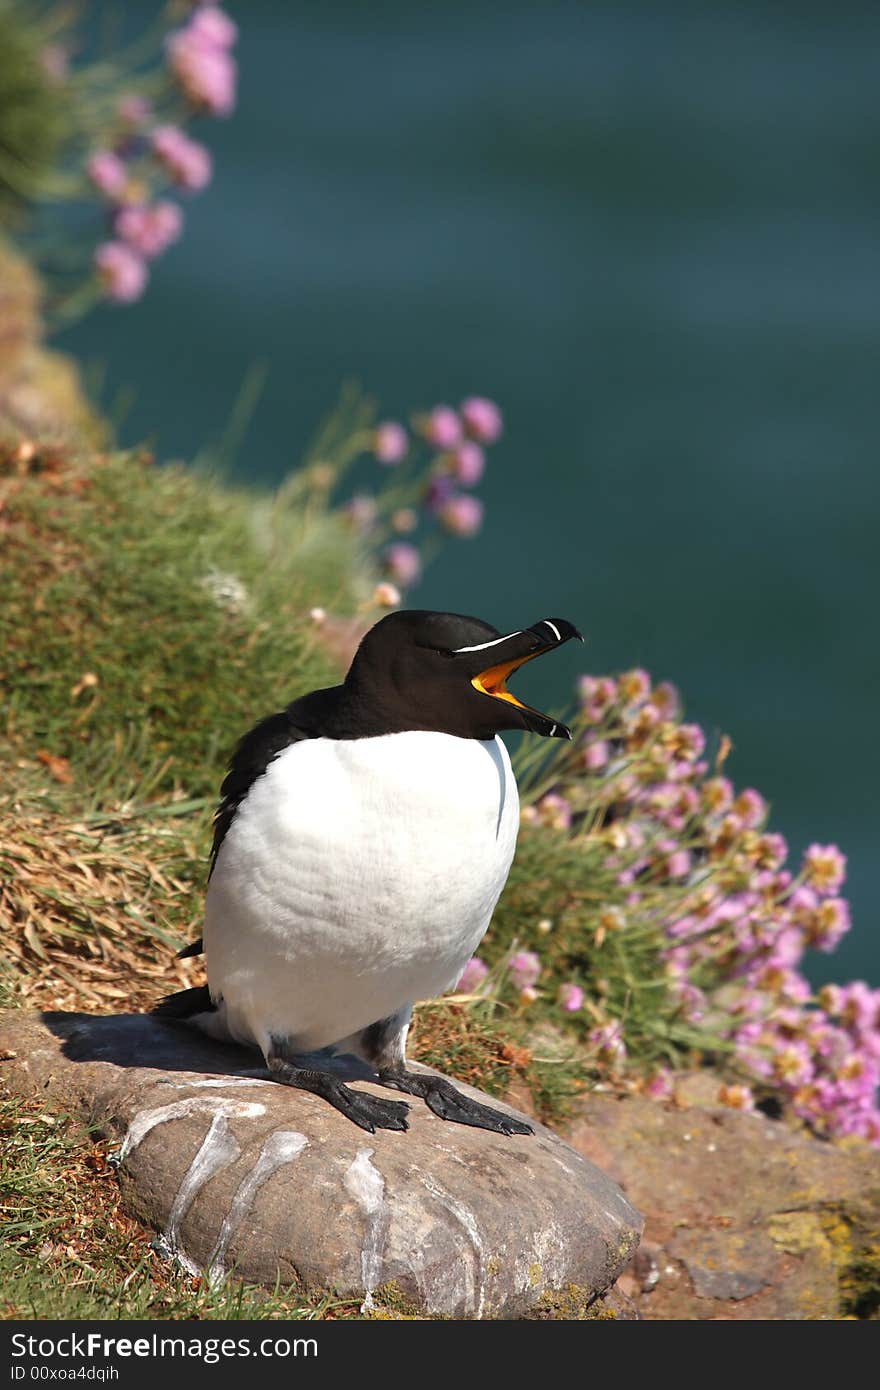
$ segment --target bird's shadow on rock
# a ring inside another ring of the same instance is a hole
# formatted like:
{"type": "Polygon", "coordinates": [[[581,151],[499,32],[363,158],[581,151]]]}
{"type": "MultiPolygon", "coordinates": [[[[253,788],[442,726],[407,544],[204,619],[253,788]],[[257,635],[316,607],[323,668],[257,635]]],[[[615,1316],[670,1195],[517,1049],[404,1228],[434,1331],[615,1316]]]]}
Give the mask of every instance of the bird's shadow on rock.
{"type": "MultiPolygon", "coordinates": [[[[240,1045],[213,1040],[190,1026],[144,1014],[94,1015],[49,1010],[41,1015],[43,1023],[62,1043],[61,1051],[67,1059],[76,1062],[103,1062],[126,1068],[142,1068],[217,1076],[261,1078],[268,1079],[269,1074],[258,1051],[240,1045]]],[[[375,1075],[365,1063],[348,1055],[334,1057],[321,1052],[301,1059],[347,1080],[376,1080],[375,1075]]]]}

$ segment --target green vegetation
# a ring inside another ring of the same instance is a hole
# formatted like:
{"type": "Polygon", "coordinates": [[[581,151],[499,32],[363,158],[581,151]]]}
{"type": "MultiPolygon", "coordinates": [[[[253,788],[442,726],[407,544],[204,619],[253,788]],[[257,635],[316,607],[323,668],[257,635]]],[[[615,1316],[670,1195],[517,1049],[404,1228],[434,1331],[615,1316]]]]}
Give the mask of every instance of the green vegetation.
{"type": "MultiPolygon", "coordinates": [[[[685,1049],[705,1041],[683,1019],[680,1003],[670,991],[663,956],[662,920],[645,913],[640,919],[624,912],[627,890],[618,883],[616,871],[608,866],[608,844],[601,835],[569,835],[547,826],[524,825],[514,864],[481,954],[497,973],[503,999],[515,1000],[516,994],[502,968],[516,948],[534,952],[542,963],[538,1012],[583,1037],[585,1032],[615,1020],[624,1020],[627,1051],[641,1072],[675,1060],[685,1049]],[[577,1011],[575,1019],[565,1013],[547,982],[572,981],[584,989],[585,1007],[577,1011]]],[[[520,1005],[528,1014],[535,1005],[520,1005]]]]}
{"type": "Polygon", "coordinates": [[[65,759],[84,807],[182,789],[190,796],[214,796],[223,763],[243,729],[300,693],[336,678],[331,661],[316,642],[308,610],[319,601],[342,613],[353,610],[357,585],[350,538],[338,516],[310,505],[311,497],[261,499],[182,468],[155,468],[146,454],[76,455],[57,449],[36,452],[26,460],[12,448],[0,454],[0,489],[5,494],[4,591],[0,611],[3,713],[6,738],[20,755],[65,759]]]}
{"type": "Polygon", "coordinates": [[[47,1114],[40,1103],[0,1099],[0,1217],[5,1235],[0,1251],[0,1317],[8,1319],[298,1319],[357,1315],[358,1303],[324,1296],[308,1297],[301,1290],[276,1288],[273,1292],[231,1280],[213,1288],[203,1281],[182,1276],[153,1250],[150,1234],[119,1210],[115,1176],[104,1155],[104,1146],[68,1117],[47,1114]]]}
{"type": "Polygon", "coordinates": [[[11,218],[26,202],[40,195],[52,181],[58,153],[65,131],[65,110],[70,98],[52,80],[42,57],[49,35],[42,27],[26,21],[18,6],[8,0],[0,0],[0,221],[11,218]]]}

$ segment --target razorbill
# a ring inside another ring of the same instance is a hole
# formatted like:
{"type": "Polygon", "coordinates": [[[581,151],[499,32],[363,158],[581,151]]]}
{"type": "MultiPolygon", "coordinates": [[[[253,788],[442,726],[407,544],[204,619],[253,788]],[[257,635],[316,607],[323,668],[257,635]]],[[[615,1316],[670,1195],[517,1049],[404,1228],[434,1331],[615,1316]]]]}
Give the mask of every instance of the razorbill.
{"type": "Polygon", "coordinates": [[[531,1133],[530,1126],[466,1097],[444,1079],[406,1069],[405,1043],[414,1001],[435,997],[455,984],[486,931],[512,862],[519,823],[519,798],[501,730],[524,730],[550,737],[571,738],[568,727],[521,702],[505,685],[513,670],[581,634],[565,619],[548,619],[506,635],[476,618],[429,611],[400,611],[383,618],[363,638],[343,684],[309,693],[257,724],[238,744],[223,784],[215,822],[203,936],[179,955],[206,954],[208,984],[171,995],[154,1012],[194,1024],[210,1035],[260,1047],[273,1079],[321,1095],[363,1129],[406,1130],[407,1104],[355,1090],[314,1062],[314,1053],[351,1053],[366,1061],[382,1084],[421,1098],[443,1118],[506,1134],[531,1133]]]}

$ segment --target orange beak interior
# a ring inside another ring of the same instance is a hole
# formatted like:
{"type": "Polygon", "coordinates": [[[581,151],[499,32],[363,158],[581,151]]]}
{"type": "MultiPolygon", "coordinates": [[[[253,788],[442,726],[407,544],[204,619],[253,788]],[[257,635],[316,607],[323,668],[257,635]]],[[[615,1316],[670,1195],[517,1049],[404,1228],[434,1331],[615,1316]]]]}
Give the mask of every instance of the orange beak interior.
{"type": "Polygon", "coordinates": [[[515,670],[540,653],[536,652],[511,662],[503,663],[489,668],[472,679],[472,685],[480,692],[506,701],[522,709],[531,709],[506,688],[506,681],[515,670]]]}

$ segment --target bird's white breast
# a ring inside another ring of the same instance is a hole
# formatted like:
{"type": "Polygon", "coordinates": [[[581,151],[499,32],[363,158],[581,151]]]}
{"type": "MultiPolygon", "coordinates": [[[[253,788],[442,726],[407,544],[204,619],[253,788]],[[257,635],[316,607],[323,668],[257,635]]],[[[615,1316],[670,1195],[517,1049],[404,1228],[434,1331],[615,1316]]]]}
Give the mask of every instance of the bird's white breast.
{"type": "Polygon", "coordinates": [[[209,888],[204,935],[211,992],[223,995],[232,1032],[264,1045],[270,1035],[293,1038],[302,1048],[327,1046],[419,999],[433,996],[452,984],[484,934],[512,861],[519,819],[518,795],[507,752],[500,739],[483,742],[427,732],[407,732],[360,740],[313,739],[296,743],[279,755],[249,791],[223,841],[209,888]]]}

